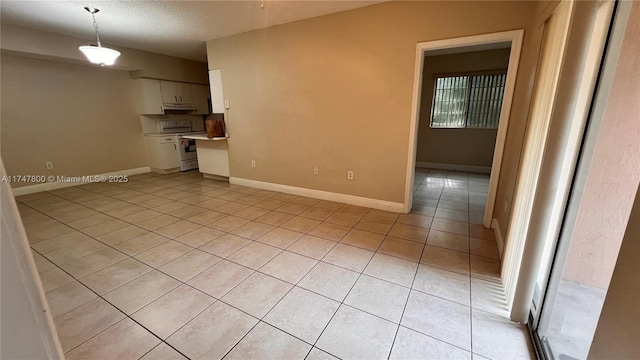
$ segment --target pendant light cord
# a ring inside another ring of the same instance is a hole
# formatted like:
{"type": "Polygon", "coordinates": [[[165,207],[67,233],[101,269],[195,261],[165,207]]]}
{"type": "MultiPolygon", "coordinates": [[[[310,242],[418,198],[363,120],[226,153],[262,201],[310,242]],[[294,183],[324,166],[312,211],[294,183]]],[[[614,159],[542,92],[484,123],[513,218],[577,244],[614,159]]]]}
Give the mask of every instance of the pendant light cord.
{"type": "Polygon", "coordinates": [[[95,12],[91,12],[93,20],[93,25],[95,29],[97,39],[97,43],[98,47],[101,47],[101,44],[99,36],[98,27],[97,20],[96,22],[95,16],[95,12]]]}

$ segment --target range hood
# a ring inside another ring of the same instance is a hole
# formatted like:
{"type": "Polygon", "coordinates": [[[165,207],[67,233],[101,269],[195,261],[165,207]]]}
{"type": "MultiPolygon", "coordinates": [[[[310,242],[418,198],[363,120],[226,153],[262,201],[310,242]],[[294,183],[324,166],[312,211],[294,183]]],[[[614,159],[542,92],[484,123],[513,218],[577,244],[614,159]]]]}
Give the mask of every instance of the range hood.
{"type": "Polygon", "coordinates": [[[163,103],[163,106],[164,110],[175,111],[183,111],[187,112],[196,111],[197,109],[196,107],[190,104],[181,104],[167,103],[163,103]]]}

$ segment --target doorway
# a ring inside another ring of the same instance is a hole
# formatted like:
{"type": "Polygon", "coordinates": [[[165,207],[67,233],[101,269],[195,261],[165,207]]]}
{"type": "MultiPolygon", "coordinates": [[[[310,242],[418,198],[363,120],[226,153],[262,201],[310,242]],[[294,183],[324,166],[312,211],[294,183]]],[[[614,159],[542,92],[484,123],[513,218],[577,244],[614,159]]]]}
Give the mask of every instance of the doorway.
{"type": "MultiPolygon", "coordinates": [[[[524,30],[514,30],[503,32],[426,42],[417,44],[413,91],[411,120],[405,190],[404,209],[407,214],[412,208],[418,138],[422,92],[427,90],[422,88],[426,56],[450,54],[504,48],[510,48],[506,77],[504,81],[504,93],[499,113],[500,113],[488,184],[488,188],[482,221],[482,225],[486,228],[491,228],[492,217],[505,142],[519,61],[522,45],[524,30]]],[[[502,245],[499,241],[497,246],[501,251],[502,245]]]]}

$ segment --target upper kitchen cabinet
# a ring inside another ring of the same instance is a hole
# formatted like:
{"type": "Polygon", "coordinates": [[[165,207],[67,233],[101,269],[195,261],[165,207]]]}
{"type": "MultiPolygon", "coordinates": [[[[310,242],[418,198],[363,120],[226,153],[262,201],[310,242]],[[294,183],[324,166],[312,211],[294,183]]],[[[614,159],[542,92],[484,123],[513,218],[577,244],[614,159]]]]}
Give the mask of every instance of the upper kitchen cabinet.
{"type": "Polygon", "coordinates": [[[209,88],[207,85],[191,84],[192,101],[192,105],[196,107],[196,110],[195,114],[203,114],[208,115],[210,112],[210,108],[209,101],[210,97],[209,88]]]}
{"type": "Polygon", "coordinates": [[[141,78],[134,80],[136,91],[136,104],[138,113],[147,115],[150,114],[164,114],[168,111],[178,111],[188,114],[209,114],[209,104],[208,106],[209,92],[208,87],[204,85],[186,83],[151,79],[141,78]]]}
{"type": "Polygon", "coordinates": [[[163,103],[168,104],[173,104],[186,105],[192,103],[192,95],[191,84],[171,81],[160,81],[161,90],[163,103]]]}
{"type": "Polygon", "coordinates": [[[134,79],[135,89],[135,101],[137,110],[139,114],[165,114],[164,110],[161,89],[159,80],[147,79],[134,79]]]}

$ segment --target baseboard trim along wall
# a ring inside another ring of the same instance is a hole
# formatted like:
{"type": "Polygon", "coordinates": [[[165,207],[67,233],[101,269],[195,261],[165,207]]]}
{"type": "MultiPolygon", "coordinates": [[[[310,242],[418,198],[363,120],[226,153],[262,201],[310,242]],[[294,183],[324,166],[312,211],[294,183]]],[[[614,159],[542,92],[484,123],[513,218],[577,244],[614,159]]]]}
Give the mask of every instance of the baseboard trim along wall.
{"type": "Polygon", "coordinates": [[[80,181],[59,182],[57,181],[43,183],[21,187],[16,188],[12,188],[13,196],[18,196],[41,192],[48,191],[90,183],[89,178],[116,176],[132,176],[151,172],[150,166],[130,169],[113,172],[94,175],[78,176],[70,176],[68,177],[76,179],[80,181]]]}
{"type": "Polygon", "coordinates": [[[266,190],[280,192],[293,195],[304,196],[318,199],[331,201],[388,211],[402,213],[404,205],[400,203],[386,201],[344,194],[311,189],[305,188],[265,182],[241,178],[230,177],[228,181],[232,184],[256,188],[266,190]]]}
{"type": "Polygon", "coordinates": [[[421,162],[416,162],[416,167],[421,168],[427,168],[445,170],[461,171],[478,173],[482,173],[491,174],[491,167],[475,166],[468,165],[446,164],[439,163],[421,162]]]}
{"type": "Polygon", "coordinates": [[[493,217],[492,221],[491,226],[494,231],[497,245],[500,259],[502,259],[503,255],[504,241],[504,239],[501,233],[500,227],[497,219],[493,217]]]}

